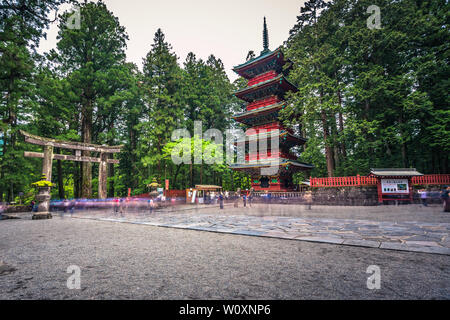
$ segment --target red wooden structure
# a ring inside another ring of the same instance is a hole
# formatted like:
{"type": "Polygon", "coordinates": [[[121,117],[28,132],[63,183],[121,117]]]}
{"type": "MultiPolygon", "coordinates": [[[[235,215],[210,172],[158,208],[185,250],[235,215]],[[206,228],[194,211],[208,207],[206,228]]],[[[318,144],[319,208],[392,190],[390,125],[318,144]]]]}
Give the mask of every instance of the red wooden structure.
{"type": "Polygon", "coordinates": [[[307,140],[302,137],[295,135],[292,130],[283,126],[279,120],[279,111],[286,107],[286,103],[284,99],[286,92],[291,91],[296,92],[297,88],[286,79],[285,75],[292,66],[292,62],[285,58],[281,48],[271,51],[268,47],[267,25],[264,18],[263,44],[264,48],[258,57],[253,58],[233,69],[237,74],[248,80],[247,86],[235,92],[236,97],[246,102],[245,111],[233,117],[234,120],[248,126],[245,139],[238,141],[238,145],[247,145],[250,141],[258,143],[265,141],[268,151],[260,150],[246,154],[245,163],[240,163],[229,166],[234,170],[243,171],[251,177],[254,191],[292,191],[295,187],[292,180],[293,172],[311,170],[313,165],[297,162],[297,156],[291,153],[290,149],[295,146],[304,144],[307,140]],[[271,175],[263,175],[263,169],[269,167],[276,168],[271,175]],[[272,139],[278,139],[279,146],[277,151],[271,144],[272,139]]]}
{"type": "Polygon", "coordinates": [[[445,174],[423,175],[412,168],[397,168],[393,169],[372,169],[369,176],[334,177],[324,178],[310,178],[310,187],[340,187],[353,186],[376,185],[378,194],[378,200],[381,204],[385,201],[413,201],[413,185],[443,185],[450,184],[450,174],[445,174]]]}

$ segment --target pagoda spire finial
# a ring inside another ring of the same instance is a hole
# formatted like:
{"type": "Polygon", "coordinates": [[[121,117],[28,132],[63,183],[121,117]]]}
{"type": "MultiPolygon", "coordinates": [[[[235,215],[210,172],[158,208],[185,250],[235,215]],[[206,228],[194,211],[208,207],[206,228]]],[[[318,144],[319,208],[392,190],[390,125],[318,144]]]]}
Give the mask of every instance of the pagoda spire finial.
{"type": "Polygon", "coordinates": [[[269,48],[268,29],[267,31],[266,17],[264,17],[263,37],[263,51],[260,53],[263,54],[270,51],[269,48]]]}

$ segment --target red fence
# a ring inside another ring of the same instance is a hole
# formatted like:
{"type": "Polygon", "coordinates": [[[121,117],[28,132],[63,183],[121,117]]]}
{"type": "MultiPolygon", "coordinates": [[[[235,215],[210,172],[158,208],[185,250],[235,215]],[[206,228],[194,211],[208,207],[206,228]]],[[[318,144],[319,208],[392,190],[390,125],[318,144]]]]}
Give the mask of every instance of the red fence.
{"type": "Polygon", "coordinates": [[[432,175],[427,175],[415,177],[412,178],[412,183],[417,185],[421,185],[432,184],[441,185],[450,184],[450,174],[434,174],[432,175]]]}
{"type": "Polygon", "coordinates": [[[164,190],[164,195],[167,197],[173,198],[178,197],[186,197],[186,190],[164,190]]]}
{"type": "MultiPolygon", "coordinates": [[[[377,179],[373,177],[360,176],[358,174],[357,176],[339,177],[317,178],[310,178],[310,187],[333,187],[352,186],[375,185],[377,184],[377,179]]],[[[420,185],[433,184],[437,185],[450,184],[450,174],[436,174],[434,175],[427,175],[415,177],[412,178],[412,185],[420,185]]]]}
{"type": "Polygon", "coordinates": [[[310,187],[333,187],[350,186],[373,185],[377,184],[377,179],[372,177],[361,176],[357,175],[358,176],[338,177],[316,178],[310,178],[310,187]]]}

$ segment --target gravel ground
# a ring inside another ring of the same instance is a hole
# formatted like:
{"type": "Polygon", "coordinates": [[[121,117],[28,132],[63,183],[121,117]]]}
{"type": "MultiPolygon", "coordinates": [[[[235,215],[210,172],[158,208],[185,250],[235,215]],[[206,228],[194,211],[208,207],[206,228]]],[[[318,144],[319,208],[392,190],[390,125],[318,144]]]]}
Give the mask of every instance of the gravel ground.
{"type": "Polygon", "coordinates": [[[24,219],[0,221],[0,299],[450,299],[450,256],[384,250],[225,234],[79,219],[54,217],[50,220],[33,220],[24,219]],[[365,271],[369,265],[378,265],[381,270],[381,290],[367,290],[366,282],[369,275],[365,271]],[[81,269],[81,290],[67,289],[66,282],[70,275],[66,271],[69,265],[78,265],[81,269]]]}

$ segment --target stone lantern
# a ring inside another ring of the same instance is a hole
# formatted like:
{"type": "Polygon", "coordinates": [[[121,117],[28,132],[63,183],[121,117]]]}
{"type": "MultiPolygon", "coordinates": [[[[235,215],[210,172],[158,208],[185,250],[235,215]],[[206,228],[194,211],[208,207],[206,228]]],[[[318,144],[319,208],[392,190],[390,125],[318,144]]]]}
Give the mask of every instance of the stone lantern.
{"type": "Polygon", "coordinates": [[[38,194],[34,197],[38,203],[38,212],[33,212],[32,219],[51,219],[52,217],[50,210],[50,201],[51,197],[50,192],[52,184],[49,180],[48,182],[45,175],[41,175],[41,180],[32,184],[32,185],[38,189],[38,194]]]}
{"type": "Polygon", "coordinates": [[[156,178],[153,178],[151,183],[146,186],[150,188],[150,192],[149,194],[152,198],[156,198],[159,194],[157,190],[157,189],[160,185],[159,183],[158,185],[156,178]]]}

